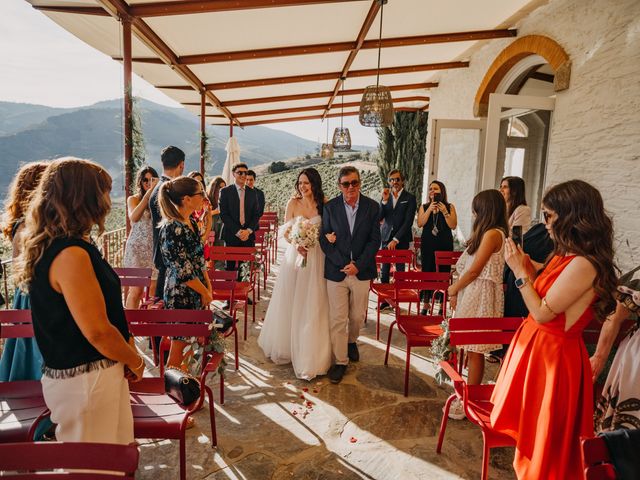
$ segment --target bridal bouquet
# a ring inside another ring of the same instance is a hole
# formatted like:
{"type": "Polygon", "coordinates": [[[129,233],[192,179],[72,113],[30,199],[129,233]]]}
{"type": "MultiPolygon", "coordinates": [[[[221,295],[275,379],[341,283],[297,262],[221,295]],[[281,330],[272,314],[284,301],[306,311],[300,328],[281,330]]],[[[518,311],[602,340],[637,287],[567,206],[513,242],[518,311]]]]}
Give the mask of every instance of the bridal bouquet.
{"type": "MultiPolygon", "coordinates": [[[[300,216],[294,223],[291,229],[289,236],[292,244],[298,247],[302,247],[308,249],[317,245],[319,237],[319,224],[311,222],[311,221],[300,216]]],[[[300,262],[295,264],[303,268],[306,267],[307,261],[306,257],[299,255],[300,262]]]]}

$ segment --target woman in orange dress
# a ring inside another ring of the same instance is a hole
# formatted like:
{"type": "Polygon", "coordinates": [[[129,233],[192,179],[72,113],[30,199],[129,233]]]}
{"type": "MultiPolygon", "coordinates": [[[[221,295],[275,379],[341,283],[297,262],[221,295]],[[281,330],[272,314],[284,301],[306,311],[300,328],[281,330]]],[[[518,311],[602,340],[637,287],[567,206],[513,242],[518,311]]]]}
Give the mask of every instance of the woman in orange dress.
{"type": "Polygon", "coordinates": [[[613,293],[617,284],[613,259],[613,229],[611,220],[605,212],[601,195],[594,187],[579,179],[553,186],[543,197],[542,208],[545,224],[555,245],[554,256],[535,280],[536,268],[529,258],[508,238],[505,250],[505,260],[516,275],[516,282],[530,313],[516,334],[508,351],[492,397],[494,405],[491,418],[493,428],[514,438],[517,443],[513,465],[519,479],[570,480],[583,478],[579,438],[593,436],[593,393],[591,365],[582,337],[583,330],[594,317],[604,320],[616,308],[613,293]]]}

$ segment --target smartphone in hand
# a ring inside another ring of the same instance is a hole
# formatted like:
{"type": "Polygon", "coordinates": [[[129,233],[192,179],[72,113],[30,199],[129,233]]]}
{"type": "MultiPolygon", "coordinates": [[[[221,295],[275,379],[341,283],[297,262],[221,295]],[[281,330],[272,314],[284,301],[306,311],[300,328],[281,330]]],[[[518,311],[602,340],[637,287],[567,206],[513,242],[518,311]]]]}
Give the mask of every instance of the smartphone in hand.
{"type": "Polygon", "coordinates": [[[441,193],[435,193],[434,196],[433,201],[436,203],[440,203],[443,201],[443,197],[441,193]]]}
{"type": "Polygon", "coordinates": [[[513,241],[517,246],[518,244],[522,250],[523,246],[523,237],[522,226],[517,225],[512,227],[512,232],[511,237],[513,241]]]}

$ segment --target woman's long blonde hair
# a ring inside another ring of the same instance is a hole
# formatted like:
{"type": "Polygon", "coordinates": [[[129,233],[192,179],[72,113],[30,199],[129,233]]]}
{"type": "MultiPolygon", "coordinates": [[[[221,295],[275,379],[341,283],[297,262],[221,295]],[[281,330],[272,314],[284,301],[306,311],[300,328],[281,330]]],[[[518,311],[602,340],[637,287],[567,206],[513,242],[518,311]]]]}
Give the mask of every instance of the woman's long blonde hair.
{"type": "Polygon", "coordinates": [[[16,223],[24,216],[32,196],[37,187],[43,173],[47,167],[47,163],[43,162],[32,162],[26,164],[21,167],[11,183],[5,205],[4,213],[2,221],[2,232],[8,239],[12,240],[16,223]]]}
{"type": "Polygon", "coordinates": [[[44,172],[27,211],[22,253],[17,262],[14,275],[18,285],[26,289],[33,278],[35,266],[41,259],[45,251],[56,238],[82,238],[90,234],[93,227],[98,225],[98,234],[104,233],[104,221],[111,207],[111,202],[108,195],[111,189],[112,179],[105,169],[93,162],[71,157],[66,157],[51,162],[44,172]]]}
{"type": "Polygon", "coordinates": [[[194,195],[203,189],[200,181],[190,177],[185,176],[181,176],[172,180],[164,182],[161,186],[158,196],[158,201],[162,217],[164,221],[169,221],[173,220],[183,222],[184,220],[178,209],[182,205],[184,197],[194,195]]]}

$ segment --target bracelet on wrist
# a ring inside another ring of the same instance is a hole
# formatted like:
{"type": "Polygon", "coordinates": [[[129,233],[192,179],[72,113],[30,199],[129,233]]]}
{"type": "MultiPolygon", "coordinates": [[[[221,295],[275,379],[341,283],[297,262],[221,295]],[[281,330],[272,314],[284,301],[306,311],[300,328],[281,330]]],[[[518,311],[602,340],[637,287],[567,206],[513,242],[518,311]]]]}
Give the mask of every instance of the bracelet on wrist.
{"type": "Polygon", "coordinates": [[[137,370],[141,368],[144,368],[145,363],[143,357],[141,356],[139,356],[140,360],[140,364],[136,367],[136,371],[137,370]]]}

